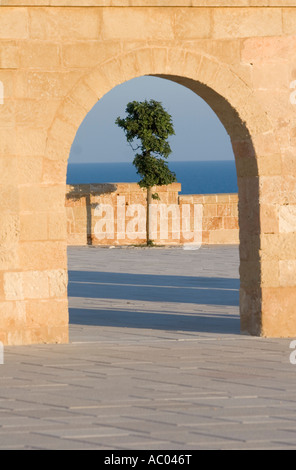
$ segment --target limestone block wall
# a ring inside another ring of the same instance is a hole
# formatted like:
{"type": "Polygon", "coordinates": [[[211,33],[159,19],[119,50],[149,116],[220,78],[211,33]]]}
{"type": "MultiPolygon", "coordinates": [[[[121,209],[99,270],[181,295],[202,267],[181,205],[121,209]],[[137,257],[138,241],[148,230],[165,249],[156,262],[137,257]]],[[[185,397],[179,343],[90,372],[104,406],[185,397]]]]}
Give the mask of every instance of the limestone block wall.
{"type": "MultiPolygon", "coordinates": [[[[73,245],[127,245],[144,243],[146,238],[145,228],[146,220],[146,191],[142,189],[135,183],[118,183],[114,184],[97,184],[68,186],[66,198],[66,207],[68,230],[68,244],[73,245]],[[139,227],[134,218],[141,218],[139,227]]],[[[154,204],[178,205],[178,194],[181,189],[181,185],[176,183],[166,186],[153,188],[159,194],[160,202],[155,201],[154,204]]],[[[172,241],[172,236],[170,232],[169,239],[164,242],[168,243],[172,241]]]]}
{"type": "MultiPolygon", "coordinates": [[[[146,191],[141,189],[136,183],[122,183],[118,184],[77,185],[69,186],[66,197],[68,245],[135,245],[145,243],[146,209],[146,191]],[[142,219],[139,227],[139,204],[141,207],[142,219]]],[[[159,201],[154,201],[153,206],[160,208],[155,220],[156,226],[151,239],[157,244],[166,245],[177,245],[194,242],[194,230],[202,231],[202,244],[239,244],[238,205],[238,194],[202,195],[179,195],[181,184],[175,183],[171,185],[155,188],[160,197],[159,201]],[[202,220],[195,221],[194,205],[202,205],[202,220]],[[193,233],[190,237],[184,234],[186,221],[188,225],[188,229],[193,233]]]]}
{"type": "MultiPolygon", "coordinates": [[[[182,204],[190,204],[192,206],[196,204],[201,204],[203,208],[202,225],[202,244],[239,244],[239,229],[238,206],[238,194],[211,194],[209,195],[179,195],[179,203],[182,208],[182,204]]],[[[193,218],[194,211],[191,207],[191,217],[193,218]]],[[[191,218],[191,228],[193,228],[194,224],[193,220],[191,218]]]]}

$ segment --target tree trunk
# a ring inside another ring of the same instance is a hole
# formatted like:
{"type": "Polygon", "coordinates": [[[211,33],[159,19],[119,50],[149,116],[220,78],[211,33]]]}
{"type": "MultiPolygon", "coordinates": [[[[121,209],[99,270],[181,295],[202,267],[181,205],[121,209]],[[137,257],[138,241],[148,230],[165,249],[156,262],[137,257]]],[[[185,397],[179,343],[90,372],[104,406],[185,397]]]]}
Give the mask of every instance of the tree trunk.
{"type": "Polygon", "coordinates": [[[153,188],[149,187],[147,189],[147,207],[146,226],[146,242],[148,247],[150,243],[151,242],[150,237],[150,206],[152,203],[152,189],[153,188]]]}

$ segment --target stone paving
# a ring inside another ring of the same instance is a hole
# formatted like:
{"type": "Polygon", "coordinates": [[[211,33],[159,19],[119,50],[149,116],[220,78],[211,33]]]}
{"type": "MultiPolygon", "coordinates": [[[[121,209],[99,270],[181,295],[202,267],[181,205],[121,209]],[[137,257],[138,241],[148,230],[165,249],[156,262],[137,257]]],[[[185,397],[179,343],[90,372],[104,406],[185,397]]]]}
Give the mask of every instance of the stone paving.
{"type": "Polygon", "coordinates": [[[241,449],[296,449],[296,367],[289,363],[291,340],[254,338],[239,335],[239,300],[238,247],[221,247],[204,247],[198,251],[185,251],[180,248],[168,249],[114,249],[85,247],[69,249],[69,271],[70,323],[71,343],[67,345],[46,345],[5,348],[5,363],[0,369],[0,449],[63,449],[146,450],[241,449]]]}

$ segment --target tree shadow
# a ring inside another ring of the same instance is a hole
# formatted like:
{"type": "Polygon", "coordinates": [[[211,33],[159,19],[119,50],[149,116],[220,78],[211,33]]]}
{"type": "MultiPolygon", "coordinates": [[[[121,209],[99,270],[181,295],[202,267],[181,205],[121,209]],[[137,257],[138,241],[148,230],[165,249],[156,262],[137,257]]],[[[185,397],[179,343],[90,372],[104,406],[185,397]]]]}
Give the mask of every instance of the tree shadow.
{"type": "Polygon", "coordinates": [[[71,189],[66,195],[66,199],[69,201],[78,201],[85,197],[86,212],[87,238],[87,245],[91,246],[93,245],[92,224],[92,209],[96,207],[97,204],[92,204],[92,196],[98,196],[104,194],[108,194],[117,191],[117,184],[108,183],[98,184],[76,185],[71,185],[71,189]]]}

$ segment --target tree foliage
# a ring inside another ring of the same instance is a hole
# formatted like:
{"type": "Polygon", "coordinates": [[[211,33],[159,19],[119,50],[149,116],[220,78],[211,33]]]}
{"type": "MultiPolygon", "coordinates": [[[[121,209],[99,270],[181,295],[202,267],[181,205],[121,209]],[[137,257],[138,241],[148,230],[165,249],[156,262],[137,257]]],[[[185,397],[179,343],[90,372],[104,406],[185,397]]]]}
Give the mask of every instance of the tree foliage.
{"type": "Polygon", "coordinates": [[[153,100],[140,102],[135,101],[128,103],[126,110],[126,118],[117,118],[116,123],[125,133],[128,142],[136,153],[133,163],[142,179],[138,183],[140,187],[147,189],[147,206],[146,237],[147,245],[152,246],[153,242],[150,238],[149,218],[150,205],[153,199],[160,199],[157,193],[152,194],[152,187],[167,185],[176,181],[176,175],[169,168],[166,160],[171,153],[171,148],[168,141],[169,136],[175,135],[172,121],[172,117],[164,109],[161,103],[153,100]]]}
{"type": "Polygon", "coordinates": [[[127,104],[126,111],[127,117],[123,118],[117,117],[116,124],[124,130],[128,142],[137,153],[133,162],[141,178],[139,185],[144,188],[150,188],[156,186],[168,185],[176,181],[176,175],[170,171],[166,160],[171,153],[171,148],[167,138],[175,134],[172,121],[172,117],[164,109],[161,103],[154,100],[146,101],[140,102],[134,101],[127,104]]]}

